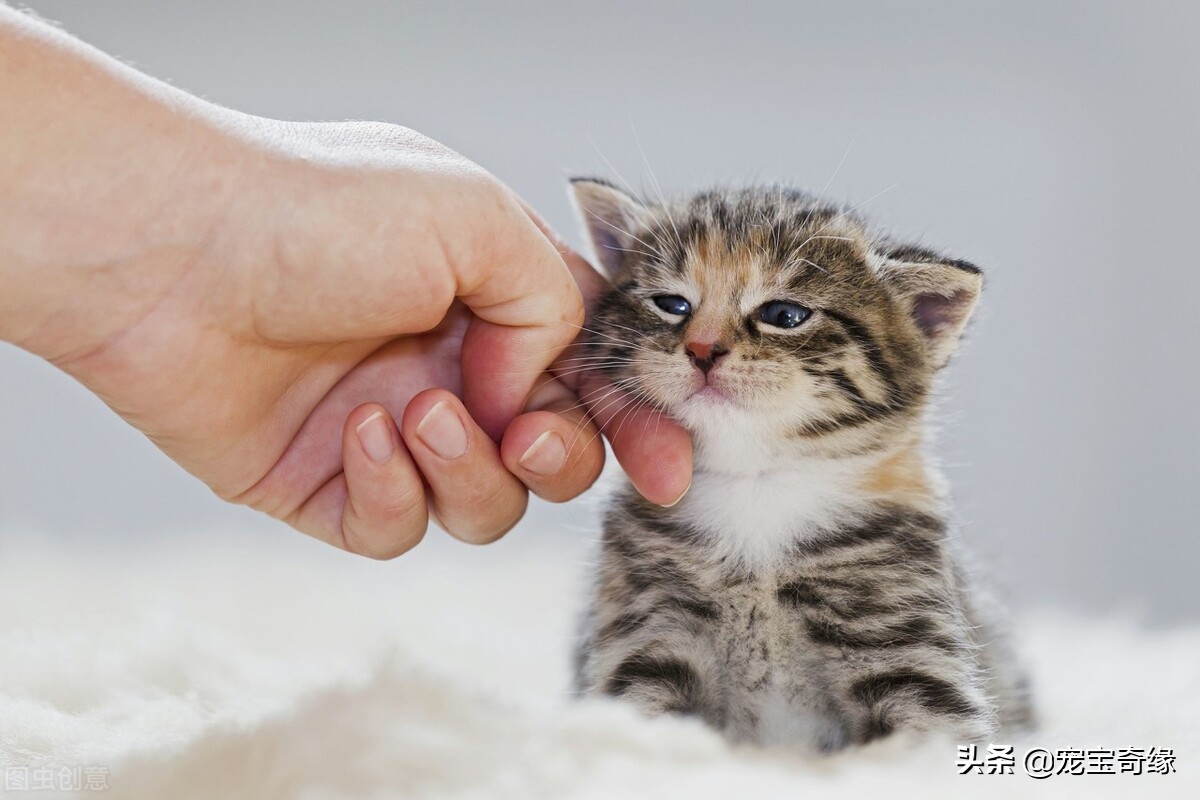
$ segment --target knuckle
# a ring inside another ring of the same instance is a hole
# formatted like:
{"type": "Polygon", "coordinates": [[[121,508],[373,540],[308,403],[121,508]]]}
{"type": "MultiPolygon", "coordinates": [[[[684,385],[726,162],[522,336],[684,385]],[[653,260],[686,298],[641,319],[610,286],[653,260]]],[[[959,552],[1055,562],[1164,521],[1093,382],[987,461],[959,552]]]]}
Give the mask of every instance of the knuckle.
{"type": "Polygon", "coordinates": [[[420,154],[429,157],[445,158],[449,155],[457,155],[443,145],[413,130],[397,124],[375,121],[347,121],[341,122],[314,123],[303,127],[310,137],[319,143],[355,154],[372,153],[420,154]]]}
{"type": "Polygon", "coordinates": [[[582,453],[572,462],[554,479],[540,486],[535,491],[541,499],[554,503],[564,503],[577,497],[592,487],[599,477],[603,463],[603,446],[597,444],[591,449],[598,449],[598,452],[582,453]]]}
{"type": "Polygon", "coordinates": [[[475,544],[486,544],[497,540],[513,528],[524,515],[529,497],[523,488],[513,488],[501,485],[480,489],[470,493],[470,503],[458,502],[454,504],[455,511],[452,515],[442,514],[443,524],[456,537],[475,544]]]}
{"type": "Polygon", "coordinates": [[[423,518],[425,514],[425,499],[420,487],[406,481],[391,484],[373,500],[369,509],[369,517],[376,519],[405,520],[423,518]]]}
{"type": "Polygon", "coordinates": [[[413,300],[410,304],[410,312],[405,321],[407,325],[418,330],[430,330],[443,320],[454,301],[457,289],[454,277],[448,270],[421,270],[410,279],[406,292],[413,300]]]}
{"type": "Polygon", "coordinates": [[[520,489],[501,480],[493,480],[464,487],[465,493],[462,504],[466,508],[472,510],[476,515],[483,516],[479,512],[493,511],[510,507],[514,505],[513,497],[521,493],[520,489]]]}
{"type": "Polygon", "coordinates": [[[460,537],[471,544],[483,545],[493,543],[509,532],[519,521],[524,511],[520,513],[512,514],[505,518],[484,522],[459,531],[460,537]]]}
{"type": "Polygon", "coordinates": [[[391,560],[409,551],[423,539],[426,531],[426,523],[422,522],[420,527],[412,527],[400,528],[392,524],[373,529],[367,526],[360,520],[349,516],[343,523],[343,534],[347,549],[353,553],[376,560],[391,560]]]}
{"type": "Polygon", "coordinates": [[[343,536],[348,549],[354,553],[378,560],[389,560],[405,553],[421,541],[427,529],[428,520],[424,497],[410,488],[402,487],[389,492],[367,504],[352,495],[348,498],[343,517],[343,536]]]}
{"type": "Polygon", "coordinates": [[[563,311],[563,321],[572,327],[571,337],[574,338],[578,331],[586,322],[586,313],[582,295],[577,287],[573,286],[568,294],[567,304],[563,311]]]}

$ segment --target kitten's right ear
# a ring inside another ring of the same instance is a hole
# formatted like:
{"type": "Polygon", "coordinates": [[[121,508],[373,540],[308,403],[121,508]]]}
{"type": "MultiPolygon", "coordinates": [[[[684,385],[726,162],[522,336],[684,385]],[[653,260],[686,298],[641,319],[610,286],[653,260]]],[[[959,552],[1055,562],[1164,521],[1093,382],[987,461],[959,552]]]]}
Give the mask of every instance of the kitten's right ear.
{"type": "Polygon", "coordinates": [[[570,182],[574,204],[587,231],[597,260],[606,275],[613,276],[619,271],[627,251],[634,250],[637,240],[634,232],[648,218],[649,210],[640,200],[605,181],[591,178],[573,178],[570,182]]]}

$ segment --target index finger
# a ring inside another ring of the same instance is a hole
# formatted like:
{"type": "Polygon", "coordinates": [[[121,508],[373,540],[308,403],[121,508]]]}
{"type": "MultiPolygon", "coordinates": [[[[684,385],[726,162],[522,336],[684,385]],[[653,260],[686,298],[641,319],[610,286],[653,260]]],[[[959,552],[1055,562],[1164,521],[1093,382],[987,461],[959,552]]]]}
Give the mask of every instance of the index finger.
{"type": "Polygon", "coordinates": [[[560,252],[525,212],[514,194],[506,193],[483,212],[489,223],[476,229],[471,253],[458,261],[456,295],[474,314],[462,342],[463,400],[475,421],[497,442],[508,423],[520,413],[537,380],[564,347],[573,340],[584,321],[584,307],[580,290],[560,252]]]}
{"type": "Polygon", "coordinates": [[[608,285],[604,277],[589,264],[586,259],[572,249],[541,217],[535,210],[518,198],[524,212],[545,238],[552,244],[567,267],[582,295],[585,306],[595,301],[608,285]]]}

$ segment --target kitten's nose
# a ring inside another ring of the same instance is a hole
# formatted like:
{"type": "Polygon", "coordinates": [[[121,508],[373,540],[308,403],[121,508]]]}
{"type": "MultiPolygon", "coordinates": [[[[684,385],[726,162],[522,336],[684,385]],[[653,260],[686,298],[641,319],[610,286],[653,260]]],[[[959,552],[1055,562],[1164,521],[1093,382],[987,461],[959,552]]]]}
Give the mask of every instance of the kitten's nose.
{"type": "Polygon", "coordinates": [[[718,359],[729,352],[728,348],[719,343],[701,342],[690,342],[685,345],[685,350],[693,364],[706,375],[715,365],[718,359]]]}

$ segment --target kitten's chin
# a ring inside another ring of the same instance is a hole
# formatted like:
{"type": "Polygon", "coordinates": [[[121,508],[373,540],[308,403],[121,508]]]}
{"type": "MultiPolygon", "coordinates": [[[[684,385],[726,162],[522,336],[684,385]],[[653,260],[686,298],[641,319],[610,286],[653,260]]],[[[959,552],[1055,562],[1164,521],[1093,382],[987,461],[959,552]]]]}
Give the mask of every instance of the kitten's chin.
{"type": "Polygon", "coordinates": [[[706,427],[737,412],[747,410],[736,392],[724,387],[709,385],[701,385],[675,404],[674,414],[689,423],[706,427]]]}
{"type": "Polygon", "coordinates": [[[726,388],[709,385],[705,385],[695,390],[685,398],[676,402],[670,410],[671,414],[693,433],[698,433],[731,422],[735,419],[741,420],[753,410],[748,408],[736,393],[726,388]]]}

